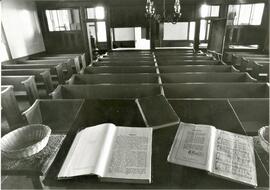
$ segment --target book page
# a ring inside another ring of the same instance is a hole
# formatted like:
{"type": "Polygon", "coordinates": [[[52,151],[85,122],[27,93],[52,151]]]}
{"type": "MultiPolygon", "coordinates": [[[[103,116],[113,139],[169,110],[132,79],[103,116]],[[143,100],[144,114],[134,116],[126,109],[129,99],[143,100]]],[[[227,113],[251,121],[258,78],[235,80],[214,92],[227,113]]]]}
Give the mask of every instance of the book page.
{"type": "Polygon", "coordinates": [[[105,153],[109,151],[116,128],[113,124],[105,123],[107,124],[103,124],[91,127],[88,127],[79,132],[76,136],[73,142],[65,160],[58,175],[58,178],[63,178],[76,176],[93,174],[102,175],[104,168],[105,163],[104,158],[105,160],[109,153],[105,153]]]}
{"type": "Polygon", "coordinates": [[[190,124],[181,122],[177,132],[172,146],[170,152],[168,156],[168,161],[173,163],[210,171],[211,163],[211,152],[213,151],[214,143],[215,127],[208,125],[190,124]]]}
{"type": "Polygon", "coordinates": [[[213,164],[212,169],[213,174],[229,178],[232,180],[237,181],[255,186],[257,186],[256,171],[254,152],[253,141],[251,137],[246,136],[224,131],[220,130],[217,130],[213,164]]]}
{"type": "Polygon", "coordinates": [[[104,177],[109,178],[128,179],[147,180],[151,183],[151,166],[152,144],[152,128],[120,127],[117,127],[117,129],[112,148],[110,153],[110,157],[107,163],[106,170],[104,177]]]}

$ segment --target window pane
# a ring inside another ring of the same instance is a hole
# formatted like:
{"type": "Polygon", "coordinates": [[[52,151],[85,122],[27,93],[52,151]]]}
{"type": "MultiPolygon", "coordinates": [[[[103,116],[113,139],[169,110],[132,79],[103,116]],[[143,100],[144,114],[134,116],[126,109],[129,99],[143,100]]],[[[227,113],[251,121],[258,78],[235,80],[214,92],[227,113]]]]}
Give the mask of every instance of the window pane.
{"type": "Polygon", "coordinates": [[[253,25],[260,25],[261,23],[262,18],[264,9],[264,3],[259,3],[257,4],[253,4],[252,14],[251,17],[250,24],[253,25]]]}
{"type": "Polygon", "coordinates": [[[200,34],[199,39],[201,40],[205,40],[206,30],[207,21],[205,20],[201,20],[200,23],[200,34]]]}
{"type": "Polygon", "coordinates": [[[211,17],[218,17],[219,15],[219,6],[211,6],[211,17]]]}
{"type": "Polygon", "coordinates": [[[195,22],[190,22],[189,35],[189,40],[194,40],[195,30],[195,22]]]}
{"type": "Polygon", "coordinates": [[[105,14],[104,7],[96,7],[95,10],[96,15],[96,19],[104,19],[105,18],[105,14]]]}
{"type": "Polygon", "coordinates": [[[250,4],[244,4],[246,5],[241,5],[240,9],[240,13],[239,18],[238,25],[242,25],[249,24],[249,20],[250,18],[252,5],[250,4]]]}
{"type": "Polygon", "coordinates": [[[51,15],[51,12],[47,10],[46,9],[46,14],[48,25],[49,31],[54,31],[53,26],[51,15]]]}
{"type": "Polygon", "coordinates": [[[80,30],[80,25],[79,10],[77,9],[67,9],[65,10],[46,10],[46,14],[48,25],[49,31],[65,31],[76,30],[80,30]]]}
{"type": "Polygon", "coordinates": [[[87,18],[90,19],[95,19],[95,9],[93,8],[87,8],[87,18]]]}
{"type": "Polygon", "coordinates": [[[53,32],[54,31],[59,31],[59,24],[58,19],[57,12],[58,11],[54,10],[52,12],[53,20],[52,21],[54,28],[53,32]]]}
{"type": "Polygon", "coordinates": [[[169,23],[164,23],[164,40],[187,40],[188,38],[188,22],[180,22],[175,24],[169,23]]]}
{"type": "Polygon", "coordinates": [[[106,30],[106,25],[104,21],[100,21],[102,22],[97,22],[97,38],[98,42],[105,42],[107,41],[106,30]]]}
{"type": "Polygon", "coordinates": [[[208,5],[202,5],[201,8],[201,17],[203,18],[211,16],[210,15],[210,11],[211,7],[208,5]]]}

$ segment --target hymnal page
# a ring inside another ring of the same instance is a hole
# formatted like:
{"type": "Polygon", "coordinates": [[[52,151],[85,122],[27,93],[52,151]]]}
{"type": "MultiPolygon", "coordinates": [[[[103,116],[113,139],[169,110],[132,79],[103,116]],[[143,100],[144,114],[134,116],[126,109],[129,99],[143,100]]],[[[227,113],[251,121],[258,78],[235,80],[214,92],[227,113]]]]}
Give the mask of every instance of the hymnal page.
{"type": "Polygon", "coordinates": [[[187,166],[205,170],[210,171],[212,158],[211,156],[213,151],[215,137],[214,139],[216,129],[212,126],[208,125],[190,124],[181,122],[177,132],[172,146],[168,157],[168,161],[173,163],[187,166]]]}
{"type": "Polygon", "coordinates": [[[216,137],[216,143],[215,147],[213,164],[212,169],[212,173],[216,175],[222,176],[227,178],[254,186],[257,186],[257,182],[255,161],[253,143],[253,141],[251,137],[246,136],[220,130],[217,130],[216,137]]]}
{"type": "Polygon", "coordinates": [[[58,178],[64,178],[82,175],[86,175],[93,174],[102,175],[104,172],[104,166],[109,154],[110,147],[112,143],[116,128],[113,124],[103,124],[95,126],[86,128],[79,132],[76,136],[58,175],[58,178]]]}
{"type": "Polygon", "coordinates": [[[152,144],[152,129],[150,128],[121,127],[117,127],[116,133],[110,154],[110,157],[108,161],[106,166],[107,170],[103,177],[105,177],[107,181],[112,181],[112,179],[118,179],[115,181],[127,181],[135,183],[140,182],[138,183],[151,183],[151,166],[152,144]]]}

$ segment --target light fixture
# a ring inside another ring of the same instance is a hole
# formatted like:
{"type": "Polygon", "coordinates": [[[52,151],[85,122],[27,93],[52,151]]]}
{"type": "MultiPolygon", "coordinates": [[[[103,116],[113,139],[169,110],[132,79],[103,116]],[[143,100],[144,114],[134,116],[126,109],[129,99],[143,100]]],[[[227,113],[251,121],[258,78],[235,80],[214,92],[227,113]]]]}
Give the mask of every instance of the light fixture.
{"type": "Polygon", "coordinates": [[[174,5],[174,10],[173,14],[168,14],[170,15],[166,16],[166,10],[165,3],[166,5],[166,0],[163,0],[163,13],[161,17],[161,15],[156,13],[155,7],[154,5],[154,1],[148,0],[146,2],[146,12],[145,14],[147,19],[151,18],[158,22],[164,22],[166,21],[171,22],[174,24],[175,24],[180,20],[181,14],[181,7],[180,0],[175,0],[174,5]]]}

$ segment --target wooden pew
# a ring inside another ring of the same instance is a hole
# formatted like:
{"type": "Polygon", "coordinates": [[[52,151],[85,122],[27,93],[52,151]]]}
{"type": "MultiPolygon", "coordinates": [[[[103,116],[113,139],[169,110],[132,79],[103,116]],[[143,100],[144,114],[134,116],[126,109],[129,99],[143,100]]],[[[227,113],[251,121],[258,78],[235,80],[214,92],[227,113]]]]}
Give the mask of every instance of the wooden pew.
{"type": "Polygon", "coordinates": [[[241,62],[239,66],[239,70],[242,72],[247,72],[252,71],[254,64],[253,60],[254,61],[258,61],[269,62],[269,58],[261,57],[242,57],[241,62]]]}
{"type": "Polygon", "coordinates": [[[63,64],[63,71],[65,79],[69,79],[72,75],[73,74],[72,65],[72,59],[58,59],[56,60],[28,60],[18,61],[15,63],[20,64],[45,64],[52,65],[63,64]]]}
{"type": "Polygon", "coordinates": [[[90,74],[107,73],[156,73],[156,67],[150,66],[99,66],[97,67],[88,67],[84,69],[83,74],[90,74]]]}
{"type": "Polygon", "coordinates": [[[159,66],[168,65],[220,65],[222,64],[218,61],[214,60],[169,60],[159,61],[158,59],[157,63],[159,66]]]}
{"type": "Polygon", "coordinates": [[[254,65],[252,68],[251,72],[251,76],[255,78],[260,81],[269,82],[269,63],[270,65],[269,61],[253,61],[254,65]]]}
{"type": "Polygon", "coordinates": [[[45,64],[10,64],[2,65],[2,69],[45,69],[43,68],[48,69],[49,67],[52,77],[53,81],[55,78],[60,84],[64,84],[65,82],[65,80],[63,70],[63,64],[61,63],[57,63],[55,64],[49,64],[51,65],[45,64]]]}
{"type": "Polygon", "coordinates": [[[96,66],[155,66],[155,62],[153,61],[137,61],[131,60],[127,61],[125,60],[122,60],[118,61],[101,61],[95,62],[91,65],[96,66]]]}
{"type": "Polygon", "coordinates": [[[240,73],[236,72],[232,73],[228,72],[222,72],[218,73],[214,72],[200,72],[202,73],[196,72],[191,72],[189,73],[171,73],[161,74],[161,79],[163,84],[166,83],[189,83],[194,82],[215,83],[222,82],[230,83],[237,82],[256,82],[256,80],[250,77],[250,75],[246,73],[240,73]]]}
{"type": "Polygon", "coordinates": [[[94,74],[74,75],[68,80],[68,84],[72,85],[83,84],[105,84],[103,83],[112,84],[127,84],[138,83],[136,84],[143,83],[151,83],[158,84],[158,74],[151,73],[151,74],[136,73],[136,74],[130,73],[132,74],[94,74]]]}
{"type": "Polygon", "coordinates": [[[81,69],[80,64],[80,58],[79,56],[71,57],[62,57],[46,56],[43,56],[39,57],[30,57],[30,60],[61,60],[68,59],[72,60],[70,61],[72,66],[73,72],[74,73],[79,73],[81,69]]]}
{"type": "Polygon", "coordinates": [[[245,130],[248,135],[257,136],[258,134],[258,130],[263,126],[268,126],[269,124],[269,98],[264,98],[266,99],[234,99],[229,101],[232,107],[240,121],[245,130]]]}
{"type": "Polygon", "coordinates": [[[80,64],[80,68],[82,69],[89,65],[89,63],[87,63],[85,57],[85,53],[75,53],[73,54],[48,54],[48,56],[58,57],[71,58],[75,58],[79,59],[80,64]]]}
{"type": "Polygon", "coordinates": [[[141,97],[150,96],[161,94],[160,87],[159,85],[155,84],[114,84],[110,85],[104,84],[105,85],[98,84],[100,85],[58,85],[58,86],[51,95],[53,99],[133,99],[141,97]]]}
{"type": "Polygon", "coordinates": [[[240,67],[242,58],[245,57],[246,59],[251,58],[257,58],[262,59],[269,58],[269,55],[261,54],[233,54],[232,59],[232,64],[237,68],[239,68],[240,67]]]}
{"type": "Polygon", "coordinates": [[[84,101],[82,100],[46,100],[38,99],[40,100],[36,100],[34,104],[25,111],[24,111],[22,115],[23,115],[28,123],[29,124],[42,124],[47,125],[52,129],[52,133],[55,134],[63,133],[66,134],[73,123],[84,101]]]}
{"type": "Polygon", "coordinates": [[[1,74],[2,72],[2,76],[10,76],[14,75],[18,76],[31,75],[35,76],[36,83],[38,88],[43,88],[45,87],[47,94],[47,95],[53,91],[54,89],[50,73],[50,69],[2,69],[1,74]]]}
{"type": "Polygon", "coordinates": [[[154,60],[153,56],[126,56],[122,55],[124,56],[109,56],[98,59],[101,61],[117,61],[121,60],[126,61],[130,60],[137,61],[154,61],[154,60]]]}
{"type": "Polygon", "coordinates": [[[166,83],[168,84],[163,84],[163,88],[165,93],[165,96],[170,99],[187,98],[205,98],[203,99],[212,98],[218,98],[222,99],[227,98],[265,98],[269,97],[269,86],[265,83],[186,83],[170,84],[166,83]]]}
{"type": "Polygon", "coordinates": [[[228,64],[232,64],[232,62],[233,56],[240,55],[254,55],[256,56],[258,54],[262,55],[260,53],[256,52],[251,52],[245,51],[237,52],[233,51],[231,52],[224,52],[223,55],[223,61],[227,63],[228,64]]]}
{"type": "Polygon", "coordinates": [[[196,56],[190,55],[192,56],[187,55],[179,56],[175,55],[167,56],[163,55],[165,56],[156,56],[156,59],[159,61],[174,60],[213,60],[213,58],[212,57],[204,56],[196,56]]]}
{"type": "Polygon", "coordinates": [[[160,73],[171,73],[188,72],[237,72],[237,70],[235,70],[233,66],[225,65],[178,65],[176,66],[159,66],[159,69],[160,73]]]}
{"type": "Polygon", "coordinates": [[[27,97],[27,100],[28,98],[30,104],[32,104],[36,101],[35,100],[39,98],[39,95],[35,81],[35,77],[33,76],[1,76],[1,84],[4,85],[12,85],[16,97],[17,96],[27,97]]]}
{"type": "Polygon", "coordinates": [[[9,85],[7,86],[1,86],[1,106],[2,108],[8,123],[11,130],[15,129],[25,124],[25,122],[22,116],[16,99],[14,94],[13,87],[14,86],[9,85]]]}

